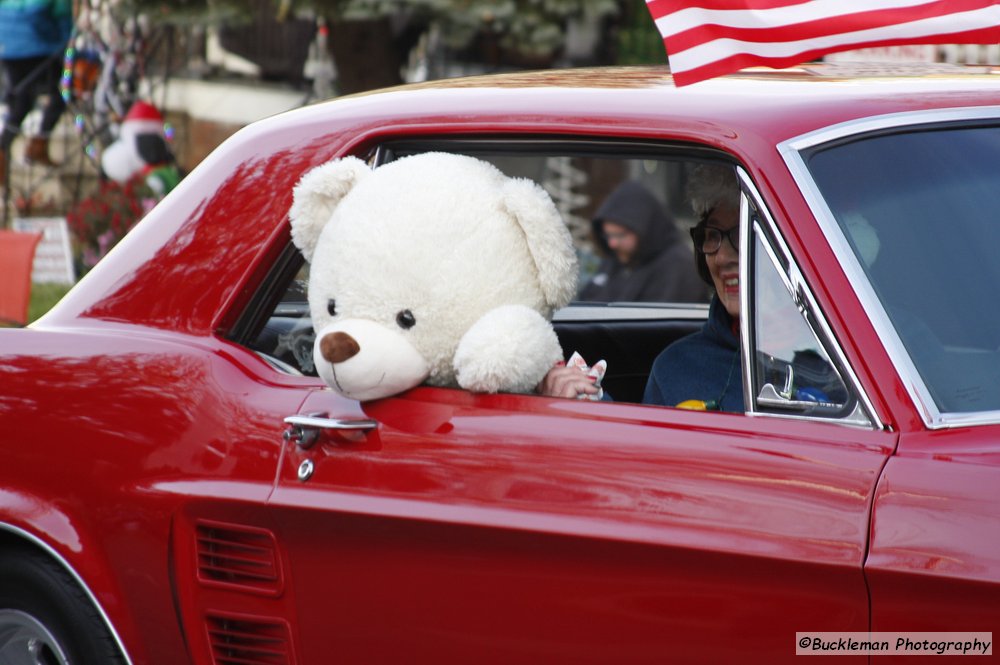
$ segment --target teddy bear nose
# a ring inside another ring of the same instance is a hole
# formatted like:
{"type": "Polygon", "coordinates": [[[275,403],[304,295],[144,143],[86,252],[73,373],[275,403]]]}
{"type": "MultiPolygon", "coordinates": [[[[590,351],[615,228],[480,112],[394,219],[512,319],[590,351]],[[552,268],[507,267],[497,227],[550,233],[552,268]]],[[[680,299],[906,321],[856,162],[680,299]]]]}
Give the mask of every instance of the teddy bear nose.
{"type": "Polygon", "coordinates": [[[320,340],[320,349],[322,357],[331,363],[337,363],[345,361],[356,355],[360,351],[360,347],[357,341],[347,333],[337,331],[326,335],[320,340]]]}

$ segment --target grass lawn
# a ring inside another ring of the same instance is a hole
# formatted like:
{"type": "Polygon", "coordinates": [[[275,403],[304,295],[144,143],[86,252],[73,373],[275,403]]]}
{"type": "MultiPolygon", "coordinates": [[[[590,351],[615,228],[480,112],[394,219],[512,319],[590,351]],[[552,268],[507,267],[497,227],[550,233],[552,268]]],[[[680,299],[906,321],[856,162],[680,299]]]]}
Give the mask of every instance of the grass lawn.
{"type": "Polygon", "coordinates": [[[70,289],[72,285],[52,283],[34,283],[32,286],[31,297],[29,305],[29,322],[36,320],[54,306],[70,289]]]}

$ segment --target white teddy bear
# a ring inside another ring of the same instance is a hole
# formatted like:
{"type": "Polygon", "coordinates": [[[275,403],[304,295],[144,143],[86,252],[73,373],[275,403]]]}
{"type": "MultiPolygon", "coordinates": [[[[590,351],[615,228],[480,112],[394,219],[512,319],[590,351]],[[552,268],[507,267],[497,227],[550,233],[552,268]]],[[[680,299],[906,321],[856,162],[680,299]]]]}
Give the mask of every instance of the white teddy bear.
{"type": "Polygon", "coordinates": [[[313,356],[319,376],[336,392],[359,401],[386,397],[424,383],[440,386],[457,386],[477,392],[531,392],[563,354],[549,319],[554,310],[569,303],[576,291],[577,261],[570,235],[547,192],[530,180],[509,178],[489,163],[472,157],[441,153],[426,153],[403,158],[373,169],[357,158],[347,156],[312,169],[296,185],[290,213],[292,240],[311,264],[308,299],[316,337],[313,356]]]}

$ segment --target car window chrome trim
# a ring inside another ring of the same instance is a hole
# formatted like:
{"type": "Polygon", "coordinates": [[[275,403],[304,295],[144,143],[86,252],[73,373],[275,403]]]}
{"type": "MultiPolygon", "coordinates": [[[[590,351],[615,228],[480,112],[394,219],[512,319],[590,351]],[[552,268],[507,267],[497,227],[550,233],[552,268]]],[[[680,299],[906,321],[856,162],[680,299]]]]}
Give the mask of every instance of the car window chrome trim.
{"type": "Polygon", "coordinates": [[[853,288],[918,412],[927,428],[940,429],[973,425],[1000,424],[1000,411],[960,412],[944,412],[939,409],[929,389],[912,361],[841,228],[819,190],[806,165],[803,153],[818,146],[875,132],[973,121],[1000,120],[1000,106],[967,107],[896,113],[842,123],[799,136],[779,144],[777,148],[853,288]]]}
{"type": "Polygon", "coordinates": [[[687,319],[701,321],[707,320],[708,304],[638,303],[615,302],[613,303],[591,304],[587,303],[571,304],[556,311],[552,319],[554,323],[583,321],[587,322],[602,321],[680,320],[687,319]]]}
{"type": "Polygon", "coordinates": [[[63,556],[47,543],[35,535],[19,527],[6,523],[0,522],[0,531],[5,531],[31,543],[43,551],[60,565],[80,587],[89,601],[90,601],[112,636],[121,655],[127,665],[132,665],[132,661],[121,637],[101,604],[94,593],[76,571],[63,556]]]}
{"type": "Polygon", "coordinates": [[[740,209],[740,284],[741,312],[750,312],[750,262],[745,258],[750,256],[750,243],[754,235],[750,222],[750,199],[752,199],[759,218],[758,224],[766,228],[769,237],[761,238],[775,262],[775,267],[790,292],[803,300],[802,304],[810,315],[806,321],[829,353],[851,392],[856,395],[863,413],[869,421],[863,423],[857,420],[757,411],[754,407],[753,375],[750,325],[740,325],[745,405],[749,415],[839,424],[867,429],[884,430],[886,426],[879,417],[868,394],[864,389],[825,317],[775,222],[748,173],[737,165],[736,171],[742,190],[740,209]],[[788,266],[782,269],[778,262],[788,266]]]}

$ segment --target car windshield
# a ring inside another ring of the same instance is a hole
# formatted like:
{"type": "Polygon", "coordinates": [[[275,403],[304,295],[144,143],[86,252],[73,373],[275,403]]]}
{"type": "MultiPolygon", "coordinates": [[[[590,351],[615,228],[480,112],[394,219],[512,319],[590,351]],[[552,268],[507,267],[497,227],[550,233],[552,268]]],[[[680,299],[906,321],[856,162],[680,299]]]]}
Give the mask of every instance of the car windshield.
{"type": "Polygon", "coordinates": [[[1000,310],[993,301],[1000,286],[1000,212],[1000,126],[936,126],[901,132],[874,134],[816,150],[806,160],[809,170],[852,247],[874,291],[929,394],[941,412],[963,413],[1000,410],[1000,310]]]}

